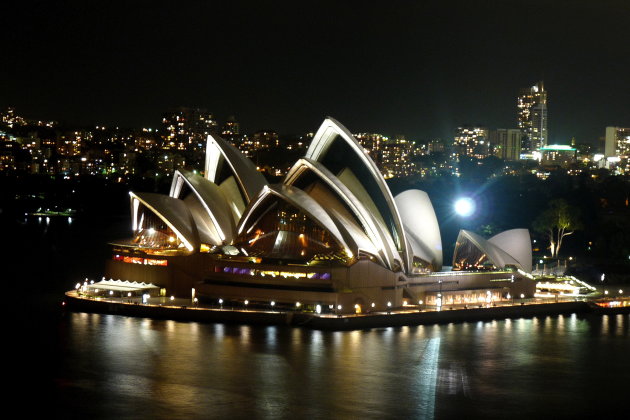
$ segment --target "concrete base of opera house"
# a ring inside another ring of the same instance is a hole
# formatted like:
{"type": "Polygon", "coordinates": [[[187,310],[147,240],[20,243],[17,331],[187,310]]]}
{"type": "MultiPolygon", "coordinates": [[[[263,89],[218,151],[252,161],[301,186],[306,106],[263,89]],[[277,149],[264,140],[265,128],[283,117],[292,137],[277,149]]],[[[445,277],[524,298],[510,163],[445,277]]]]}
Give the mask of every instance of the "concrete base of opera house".
{"type": "Polygon", "coordinates": [[[350,330],[457,322],[469,322],[499,319],[579,313],[618,313],[622,311],[628,312],[629,307],[619,308],[615,311],[600,307],[588,301],[577,301],[545,303],[434,311],[393,310],[389,313],[374,313],[355,315],[320,315],[306,312],[227,309],[166,305],[151,305],[130,302],[89,298],[80,296],[74,291],[70,291],[65,294],[64,307],[74,311],[101,313],[191,322],[212,322],[260,325],[285,325],[322,330],[350,330]]]}

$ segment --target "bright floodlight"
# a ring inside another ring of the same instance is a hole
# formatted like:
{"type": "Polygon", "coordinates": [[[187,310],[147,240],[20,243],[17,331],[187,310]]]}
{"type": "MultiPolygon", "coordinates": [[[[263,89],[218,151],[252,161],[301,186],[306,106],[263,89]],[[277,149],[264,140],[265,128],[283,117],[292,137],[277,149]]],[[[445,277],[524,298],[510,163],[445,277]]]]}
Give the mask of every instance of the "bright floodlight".
{"type": "Polygon", "coordinates": [[[473,214],[475,210],[475,203],[472,199],[468,197],[464,197],[457,200],[455,203],[454,207],[457,214],[464,217],[467,217],[473,214]]]}

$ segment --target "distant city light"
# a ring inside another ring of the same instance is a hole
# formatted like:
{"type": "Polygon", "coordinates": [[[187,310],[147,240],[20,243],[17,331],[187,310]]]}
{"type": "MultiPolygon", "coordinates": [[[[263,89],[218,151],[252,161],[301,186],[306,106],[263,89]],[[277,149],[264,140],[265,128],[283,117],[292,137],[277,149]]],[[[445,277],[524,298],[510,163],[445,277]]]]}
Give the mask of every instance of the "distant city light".
{"type": "Polygon", "coordinates": [[[464,197],[457,200],[454,205],[455,212],[459,215],[463,217],[468,217],[472,215],[475,211],[476,207],[475,203],[473,199],[469,197],[464,197]]]}

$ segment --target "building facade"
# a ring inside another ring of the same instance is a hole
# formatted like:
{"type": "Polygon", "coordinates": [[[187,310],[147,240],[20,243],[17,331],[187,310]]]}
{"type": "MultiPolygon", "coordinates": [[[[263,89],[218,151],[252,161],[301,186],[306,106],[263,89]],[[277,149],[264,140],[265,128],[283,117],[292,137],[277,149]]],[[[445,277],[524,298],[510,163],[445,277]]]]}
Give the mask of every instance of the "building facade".
{"type": "Polygon", "coordinates": [[[530,87],[522,89],[517,99],[518,115],[518,127],[523,133],[523,138],[522,147],[523,153],[531,153],[548,144],[548,133],[547,94],[542,81],[530,87]]]}
{"type": "Polygon", "coordinates": [[[218,129],[218,124],[212,113],[204,109],[190,108],[182,107],[163,114],[162,121],[163,142],[162,148],[166,150],[193,151],[198,151],[203,149],[207,135],[216,133],[218,129]]]}
{"type": "Polygon", "coordinates": [[[630,157],[630,128],[625,128],[609,126],[610,127],[606,127],[605,138],[605,157],[619,156],[620,157],[630,157]]]}
{"type": "Polygon", "coordinates": [[[548,145],[540,148],[541,162],[542,165],[551,165],[563,167],[567,167],[576,162],[577,156],[577,149],[567,145],[548,145]]]}
{"type": "Polygon", "coordinates": [[[454,148],[457,156],[464,156],[473,157],[478,159],[482,159],[490,155],[490,149],[488,139],[488,132],[487,128],[479,126],[460,126],[455,130],[454,141],[454,148]]]}
{"type": "Polygon", "coordinates": [[[489,142],[493,155],[504,160],[515,161],[520,159],[522,140],[523,135],[520,129],[497,129],[489,131],[489,142]]]}

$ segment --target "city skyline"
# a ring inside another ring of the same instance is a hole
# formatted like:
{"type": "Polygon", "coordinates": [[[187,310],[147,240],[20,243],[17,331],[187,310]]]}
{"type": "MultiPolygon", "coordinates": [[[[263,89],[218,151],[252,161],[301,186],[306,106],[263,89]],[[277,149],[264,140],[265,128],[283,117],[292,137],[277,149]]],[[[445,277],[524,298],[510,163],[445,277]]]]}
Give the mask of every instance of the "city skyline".
{"type": "Polygon", "coordinates": [[[10,6],[0,19],[6,45],[4,56],[6,64],[0,71],[0,107],[14,106],[23,115],[77,124],[112,124],[128,127],[157,126],[163,111],[180,106],[206,108],[222,121],[234,114],[246,133],[269,128],[284,134],[296,134],[329,115],[344,121],[351,130],[404,135],[411,139],[451,138],[455,126],[479,123],[491,128],[517,128],[517,97],[521,88],[543,81],[549,94],[549,143],[595,142],[608,126],[627,126],[630,89],[627,73],[629,42],[622,25],[630,16],[630,8],[622,2],[531,2],[524,4],[510,1],[473,5],[455,1],[446,4],[394,2],[376,7],[349,3],[319,2],[299,11],[282,3],[262,4],[239,2],[223,5],[187,2],[170,8],[138,4],[121,6],[113,3],[97,7],[76,2],[51,5],[26,2],[10,6]]]}

